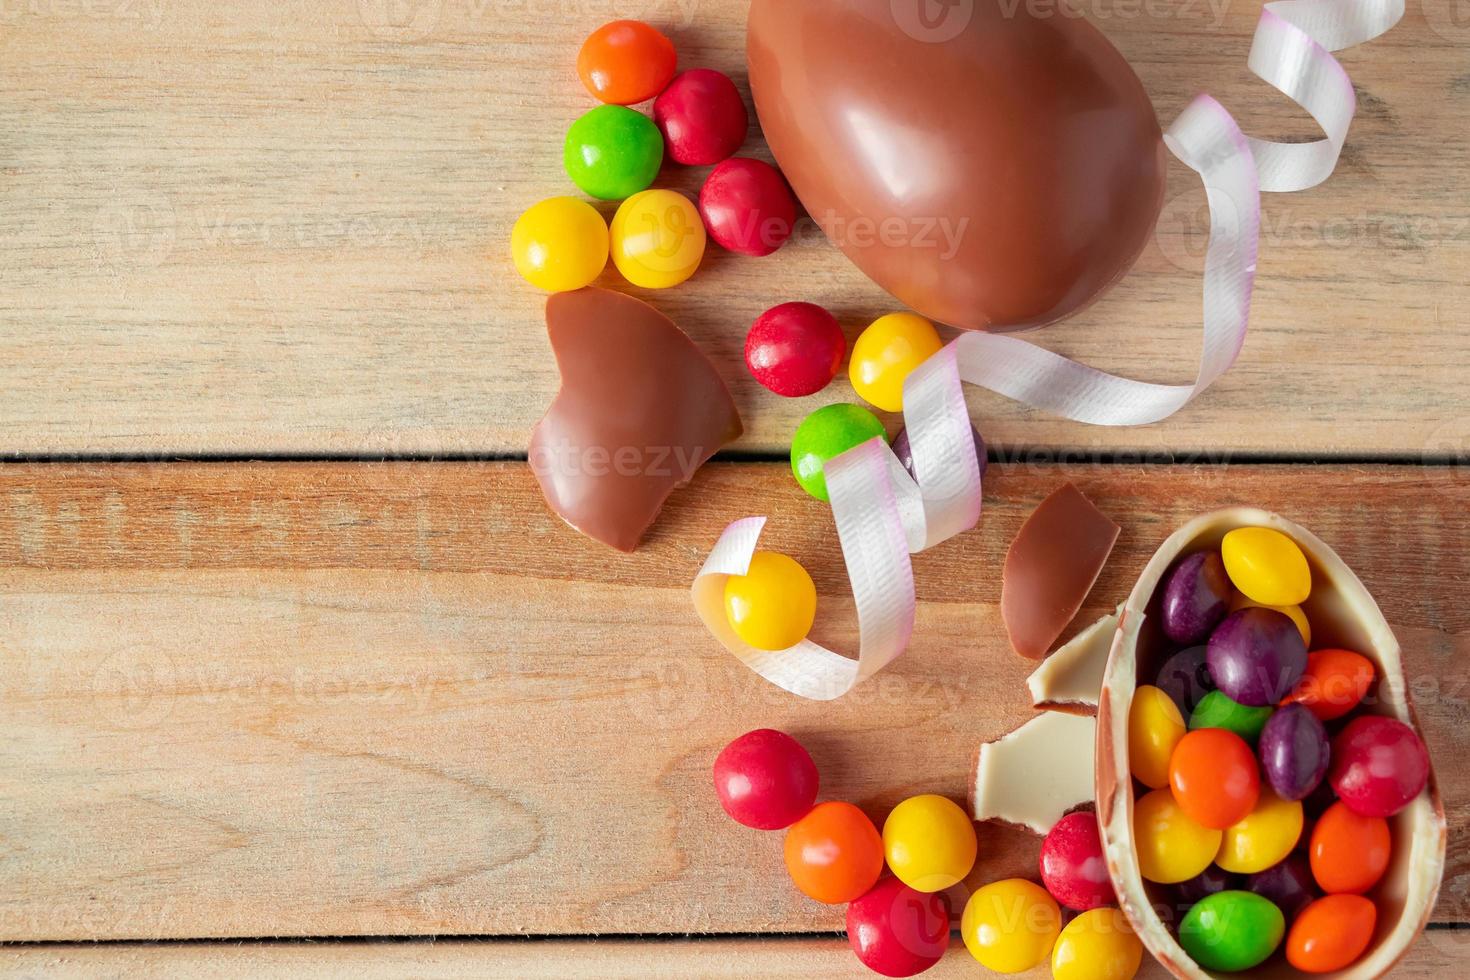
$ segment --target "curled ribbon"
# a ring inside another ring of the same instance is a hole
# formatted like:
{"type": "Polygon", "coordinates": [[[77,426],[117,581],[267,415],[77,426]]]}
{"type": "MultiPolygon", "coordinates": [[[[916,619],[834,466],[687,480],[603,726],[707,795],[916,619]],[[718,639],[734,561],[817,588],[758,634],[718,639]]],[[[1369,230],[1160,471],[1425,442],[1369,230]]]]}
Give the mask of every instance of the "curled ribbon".
{"type": "Polygon", "coordinates": [[[913,450],[914,481],[881,438],[872,440],[825,464],[826,482],[859,620],[859,652],[855,661],[808,640],[778,653],[757,650],[742,643],[725,620],[722,594],[727,577],[746,573],[766,519],[746,518],[727,527],[692,585],[694,603],[703,622],[728,650],[767,680],[802,697],[828,701],[842,696],[904,652],[912,632],[916,605],[910,556],[973,527],[980,518],[982,489],[961,382],[969,383],[1067,418],[1095,425],[1143,425],[1170,417],[1203,392],[1235,363],[1247,331],[1259,239],[1260,191],[1289,192],[1313,187],[1332,175],[1357,106],[1351,81],[1331,52],[1376,39],[1404,16],[1404,0],[1282,0],[1264,6],[1247,62],[1252,72],[1306,109],[1326,135],[1309,143],[1276,143],[1245,136],[1229,112],[1208,94],[1197,95],[1168,128],[1163,138],[1172,153],[1201,176],[1211,218],[1203,281],[1203,347],[1196,380],[1188,385],[1151,384],[1102,372],[1010,335],[971,332],[962,335],[911,374],[904,387],[904,417],[913,450]]]}

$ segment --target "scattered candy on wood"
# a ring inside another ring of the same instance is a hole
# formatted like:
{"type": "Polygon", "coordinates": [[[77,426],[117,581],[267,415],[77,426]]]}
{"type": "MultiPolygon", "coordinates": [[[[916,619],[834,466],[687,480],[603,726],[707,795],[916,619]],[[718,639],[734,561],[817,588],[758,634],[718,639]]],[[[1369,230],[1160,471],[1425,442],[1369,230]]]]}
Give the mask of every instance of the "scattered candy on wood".
{"type": "Polygon", "coordinates": [[[974,865],[977,853],[977,838],[973,823],[968,814],[950,799],[936,795],[921,795],[905,800],[892,810],[884,823],[882,833],[888,867],[906,885],[920,892],[931,893],[943,891],[963,881],[974,865]]]}
{"type": "Polygon", "coordinates": [[[1212,729],[1224,729],[1237,735],[1251,745],[1256,744],[1265,726],[1275,712],[1275,707],[1251,707],[1239,704],[1218,691],[1210,691],[1198,704],[1190,717],[1188,726],[1191,730],[1212,729]]]}
{"type": "Polygon", "coordinates": [[[776,651],[789,649],[806,638],[815,620],[817,597],[814,582],[803,566],[787,555],[758,551],[752,557],[746,575],[732,575],[726,580],[724,598],[727,620],[734,631],[744,643],[759,650],[776,651]]]}
{"type": "Polygon", "coordinates": [[[523,213],[513,226],[511,241],[513,261],[520,275],[535,287],[550,292],[570,291],[588,286],[601,274],[607,263],[609,254],[609,233],[607,223],[599,212],[585,201],[570,197],[555,197],[540,202],[523,213]]]}
{"type": "Polygon", "coordinates": [[[1423,742],[1413,729],[1395,719],[1378,716],[1362,716],[1351,721],[1333,740],[1329,778],[1335,791],[1345,804],[1355,812],[1365,816],[1390,817],[1400,812],[1424,790],[1428,780],[1429,758],[1423,742]]]}
{"type": "Polygon", "coordinates": [[[1309,848],[1310,864],[1313,876],[1323,891],[1329,894],[1364,894],[1377,885],[1387,870],[1391,858],[1392,838],[1386,818],[1361,816],[1340,801],[1326,810],[1313,828],[1309,848]]]}
{"type": "Polygon", "coordinates": [[[631,284],[649,289],[664,289],[679,285],[690,278],[698,268],[705,252],[706,236],[702,222],[693,204],[683,195],[675,191],[659,189],[636,194],[624,201],[615,214],[611,227],[611,254],[616,267],[631,284]]]}
{"type": "Polygon", "coordinates": [[[1208,643],[1208,661],[1210,673],[1216,688],[1238,703],[1255,707],[1276,705],[1294,688],[1306,670],[1307,652],[1301,636],[1288,616],[1270,609],[1253,607],[1230,614],[1212,633],[1208,643]]]}
{"type": "Polygon", "coordinates": [[[1122,912],[1114,908],[1096,908],[1074,918],[1061,932],[1051,956],[1052,980],[1132,980],[1140,969],[1143,955],[1143,946],[1122,912]]]}
{"type": "Polygon", "coordinates": [[[1308,562],[1300,547],[1286,535],[1276,529],[1261,527],[1244,527],[1227,532],[1221,544],[1221,555],[1230,580],[1238,590],[1250,599],[1265,606],[1290,606],[1302,604],[1310,595],[1312,579],[1308,562]]]}
{"type": "Polygon", "coordinates": [[[1166,576],[1162,584],[1161,624],[1165,634],[1173,642],[1184,645],[1198,644],[1205,640],[1226,615],[1233,589],[1219,553],[1214,551],[1200,551],[1180,559],[1166,576]]]}
{"type": "Polygon", "coordinates": [[[1347,715],[1363,701],[1376,677],[1376,669],[1371,661],[1359,653],[1340,649],[1324,649],[1309,653],[1306,672],[1286,700],[1306,705],[1322,722],[1332,721],[1347,715]]]}
{"type": "Polygon", "coordinates": [[[1009,879],[982,886],[970,898],[961,917],[961,934],[970,953],[986,968],[1002,974],[1021,973],[1039,966],[1050,958],[1061,931],[1061,912],[1055,900],[1042,887],[1022,879],[1009,879]]]}
{"type": "Polygon", "coordinates": [[[733,81],[721,72],[706,68],[698,68],[679,74],[653,103],[653,118],[663,134],[669,156],[677,163],[694,166],[705,166],[717,164],[733,155],[745,141],[749,125],[749,116],[743,100],[733,81]]]}
{"type": "Polygon", "coordinates": [[[1044,839],[1041,848],[1039,868],[1043,884],[1059,904],[1075,911],[1085,912],[1116,903],[1116,897],[1109,875],[1095,816],[1092,812],[1077,812],[1066,816],[1054,826],[1044,839]]]}
{"type": "Polygon", "coordinates": [[[1256,807],[1261,791],[1257,762],[1246,742],[1233,732],[1215,728],[1205,728],[1190,732],[1179,741],[1168,763],[1169,784],[1175,800],[1190,819],[1204,827],[1224,831],[1245,819],[1256,807]]]}
{"type": "Polygon", "coordinates": [[[769,309],[756,320],[747,335],[745,347],[746,365],[755,379],[768,390],[784,397],[804,397],[821,391],[836,377],[846,352],[846,340],[838,321],[829,311],[815,304],[803,302],[791,302],[769,309]]]}
{"type": "Polygon", "coordinates": [[[903,406],[903,383],[912,371],[942,348],[942,343],[932,323],[920,316],[910,313],[892,313],[879,318],[863,331],[855,342],[849,366],[851,384],[858,395],[881,410],[889,412],[900,412],[903,406]]]}
{"type": "Polygon", "coordinates": [[[584,114],[569,128],[564,149],[564,165],[567,174],[584,193],[603,200],[623,200],[649,187],[659,173],[663,152],[662,137],[653,122],[641,113],[618,105],[602,105],[584,114]]]}
{"type": "Polygon", "coordinates": [[[709,175],[699,194],[699,211],[711,238],[728,251],[751,257],[764,257],[777,251],[793,234],[796,221],[796,202],[779,171],[762,161],[744,158],[733,158],[720,163],[709,175]]]}
{"type": "Polygon", "coordinates": [[[715,787],[722,807],[731,818],[742,825],[759,830],[775,830],[787,828],[809,812],[814,806],[819,786],[818,771],[808,752],[797,740],[782,732],[770,729],[747,732],[727,745],[716,758],[713,769],[715,787]]]}
{"type": "Polygon", "coordinates": [[[1176,884],[1196,877],[1209,867],[1220,851],[1223,835],[1221,831],[1203,827],[1188,817],[1168,789],[1157,789],[1136,801],[1133,824],[1134,837],[1140,871],[1144,879],[1161,884],[1176,884]]]}
{"type": "Polygon", "coordinates": [[[1130,710],[1129,733],[1129,756],[1133,776],[1151,790],[1170,785],[1170,760],[1187,731],[1183,718],[1173,700],[1162,690],[1149,686],[1141,686],[1136,690],[1130,710]]]}
{"type": "Polygon", "coordinates": [[[1312,712],[1300,704],[1288,704],[1275,712],[1266,723],[1260,735],[1259,748],[1261,766],[1269,783],[1279,796],[1288,800],[1304,800],[1314,792],[1326,776],[1330,760],[1330,745],[1325,728],[1312,712]]]}
{"type": "Polygon", "coordinates": [[[1179,942],[1195,962],[1206,969],[1227,972],[1237,972],[1254,968],[1267,960],[1279,947],[1285,934],[1284,914],[1272,903],[1259,895],[1243,891],[1227,891],[1208,897],[1191,908],[1180,924],[1179,942]]]}
{"type": "Polygon", "coordinates": [[[1298,970],[1312,974],[1331,973],[1345,968],[1360,959],[1373,939],[1377,923],[1377,908],[1371,900],[1357,895],[1331,895],[1318,900],[1307,906],[1296,919],[1287,940],[1286,956],[1289,963],[1298,970]]]}
{"type": "Polygon", "coordinates": [[[872,971],[887,977],[902,978],[914,976],[928,970],[942,959],[950,944],[952,909],[949,897],[942,893],[930,894],[917,891],[896,878],[890,877],[882,880],[865,894],[851,902],[846,912],[846,927],[849,941],[859,960],[872,971]]]}
{"type": "Polygon", "coordinates": [[[1216,862],[1224,870],[1242,874],[1252,874],[1264,871],[1284,860],[1295,848],[1301,839],[1304,826],[1304,812],[1301,802],[1283,800],[1268,787],[1263,787],[1256,806],[1251,813],[1224,831],[1216,862]]]}
{"type": "Polygon", "coordinates": [[[1246,881],[1245,889],[1268,899],[1282,911],[1288,923],[1293,922],[1303,909],[1318,897],[1313,876],[1307,859],[1295,854],[1266,870],[1249,876],[1246,881]]]}
{"type": "Polygon", "coordinates": [[[792,439],[791,460],[793,472],[798,482],[807,493],[819,500],[829,501],[824,469],[827,462],[845,452],[874,438],[887,438],[883,424],[871,412],[855,404],[837,403],[814,411],[801,423],[792,439]]]}
{"type": "Polygon", "coordinates": [[[646,23],[632,20],[619,20],[604,25],[595,31],[584,41],[577,58],[578,75],[589,92],[601,102],[625,106],[647,101],[662,92],[673,77],[677,63],[677,55],[673,44],[664,34],[646,23]]]}
{"type": "Polygon", "coordinates": [[[857,807],[845,802],[820,803],[787,830],[784,845],[785,862],[792,881],[807,896],[822,903],[835,905],[853,901],[871,889],[881,875],[884,859],[883,841],[871,820],[857,807]]]}

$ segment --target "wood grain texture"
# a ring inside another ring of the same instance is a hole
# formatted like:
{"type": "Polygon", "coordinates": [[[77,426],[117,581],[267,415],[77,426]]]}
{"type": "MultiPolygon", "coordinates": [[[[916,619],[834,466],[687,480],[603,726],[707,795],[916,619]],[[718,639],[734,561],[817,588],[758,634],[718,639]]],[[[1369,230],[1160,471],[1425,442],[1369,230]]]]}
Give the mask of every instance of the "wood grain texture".
{"type": "MultiPolygon", "coordinates": [[[[685,64],[723,68],[744,85],[741,0],[580,0],[574,3],[471,0],[284,0],[236,5],[197,0],[15,0],[0,6],[0,412],[4,453],[518,453],[558,385],[536,295],[511,272],[506,245],[513,218],[536,200],[573,189],[560,171],[560,143],[568,123],[591,104],[571,71],[580,38],[611,16],[644,16],[670,30],[685,64]]],[[[1362,103],[1338,174],[1320,189],[1267,198],[1254,327],[1240,365],[1204,399],[1164,425],[1122,430],[1079,427],[974,392],[971,403],[995,446],[1070,451],[1115,450],[1220,455],[1240,451],[1470,458],[1462,369],[1470,353],[1470,170],[1469,21],[1459,0],[1410,0],[1407,19],[1388,36],[1343,56],[1362,103]]],[[[718,363],[747,420],[746,450],[781,450],[800,418],[820,401],[851,398],[844,380],[818,399],[784,402],[758,389],[740,367],[744,330],[764,307],[797,298],[834,308],[851,334],[893,305],[809,227],[777,258],[747,261],[712,251],[697,279],[656,299],[718,363]]],[[[1259,4],[1240,0],[1086,0],[1080,4],[1136,66],[1165,120],[1206,87],[1261,136],[1316,138],[1310,120],[1244,68],[1259,4]]],[[[1156,381],[1187,381],[1197,358],[1204,208],[1194,177],[1175,163],[1160,231],[1127,281],[1083,317],[1040,334],[1047,345],[1101,367],[1156,381]]],[[[704,172],[679,170],[662,181],[692,193],[704,172]]],[[[767,154],[754,132],[745,153],[767,154]]]]}
{"type": "MultiPolygon", "coordinates": [[[[632,940],[547,941],[543,942],[469,941],[378,943],[273,943],[160,945],[69,945],[0,949],[0,974],[23,977],[76,978],[134,977],[143,980],[189,976],[249,976],[266,980],[311,980],[348,975],[365,980],[412,976],[517,980],[528,977],[555,977],[561,980],[688,980],[693,977],[715,980],[809,980],[816,977],[867,980],[874,976],[858,963],[844,939],[751,939],[642,941],[632,940]]],[[[1436,931],[1425,935],[1393,977],[1415,980],[1458,975],[1470,960],[1470,943],[1463,932],[1436,931]]],[[[967,980],[998,976],[980,966],[955,940],[947,957],[923,976],[928,980],[967,980]]],[[[1136,980],[1168,980],[1166,970],[1147,959],[1136,980]]],[[[1051,980],[1046,967],[1015,976],[1020,980],[1051,980]]]]}
{"type": "MultiPolygon", "coordinates": [[[[1321,534],[1370,585],[1399,636],[1453,824],[1441,920],[1470,920],[1470,776],[1461,765],[1470,730],[1465,668],[1470,620],[1463,598],[1470,481],[1450,470],[1315,468],[1307,494],[1299,467],[994,467],[984,524],[915,561],[920,607],[915,644],[901,662],[836,704],[803,703],[767,685],[722,652],[697,623],[686,591],[707,547],[728,520],[758,512],[772,516],[766,544],[804,561],[822,589],[817,639],[850,646],[855,625],[829,520],[778,465],[711,465],[674,500],[646,549],[627,557],[586,542],[545,511],[524,463],[0,466],[0,718],[0,940],[444,934],[542,935],[838,931],[842,914],[799,897],[781,871],[780,836],[742,830],[723,817],[708,786],[710,761],[727,740],[750,727],[779,726],[808,743],[822,771],[824,796],[856,801],[877,818],[917,791],[963,796],[975,748],[1030,716],[1023,679],[1032,667],[1007,649],[998,614],[998,560],[1026,514],[1064,479],[1072,479],[1125,529],[1081,619],[1088,622],[1123,598],[1148,555],[1187,516],[1235,502],[1277,509],[1321,534]]],[[[1038,842],[1022,833],[986,826],[974,883],[1032,871],[1038,842]]]]}

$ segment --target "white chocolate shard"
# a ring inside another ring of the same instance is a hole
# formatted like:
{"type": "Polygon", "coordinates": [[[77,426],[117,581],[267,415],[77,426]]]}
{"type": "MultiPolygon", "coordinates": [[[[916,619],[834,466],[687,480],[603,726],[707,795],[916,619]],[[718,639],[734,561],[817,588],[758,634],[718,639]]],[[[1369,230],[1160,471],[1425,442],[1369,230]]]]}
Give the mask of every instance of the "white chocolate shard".
{"type": "Polygon", "coordinates": [[[998,819],[1045,835],[1068,811],[1094,800],[1095,718],[1048,710],[1002,738],[981,746],[972,797],[975,820],[998,819]]]}
{"type": "Polygon", "coordinates": [[[1120,604],[1116,613],[1102,617],[1052,654],[1028,677],[1027,684],[1035,706],[1072,705],[1097,706],[1109,654],[1123,608],[1120,604]]]}

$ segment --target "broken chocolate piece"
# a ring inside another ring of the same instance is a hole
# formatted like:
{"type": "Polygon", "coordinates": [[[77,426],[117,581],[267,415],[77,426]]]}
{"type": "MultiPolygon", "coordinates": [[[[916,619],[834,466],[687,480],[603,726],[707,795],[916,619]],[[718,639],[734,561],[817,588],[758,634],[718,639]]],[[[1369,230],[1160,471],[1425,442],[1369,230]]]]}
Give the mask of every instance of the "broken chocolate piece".
{"type": "Polygon", "coordinates": [[[1097,707],[1109,656],[1123,608],[1121,605],[1117,612],[1104,616],[1046,658],[1026,681],[1035,707],[1097,707]]]}
{"type": "Polygon", "coordinates": [[[620,550],[633,551],[672,490],[688,481],[711,456],[743,433],[739,414],[727,388],[708,359],[671,320],[641,300],[597,287],[550,296],[546,311],[548,333],[561,376],[562,386],[544,418],[534,428],[527,457],[551,508],[576,530],[620,550]]]}
{"type": "Polygon", "coordinates": [[[1067,483],[1044,500],[1022,526],[1008,552],[1002,578],[1001,612],[1013,650],[1030,659],[1041,659],[1080,609],[1108,558],[1121,529],[1098,510],[1074,485],[1067,483]]]}
{"type": "Polygon", "coordinates": [[[981,745],[972,796],[973,814],[976,820],[998,820],[1028,828],[1044,836],[1066,813],[1094,800],[1094,773],[1096,718],[1047,710],[1003,738],[981,745]]]}

